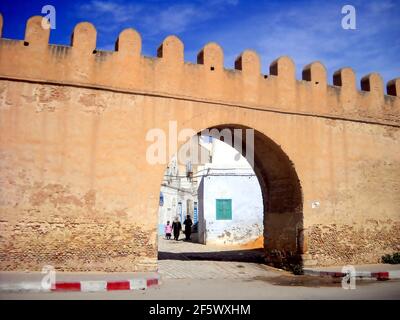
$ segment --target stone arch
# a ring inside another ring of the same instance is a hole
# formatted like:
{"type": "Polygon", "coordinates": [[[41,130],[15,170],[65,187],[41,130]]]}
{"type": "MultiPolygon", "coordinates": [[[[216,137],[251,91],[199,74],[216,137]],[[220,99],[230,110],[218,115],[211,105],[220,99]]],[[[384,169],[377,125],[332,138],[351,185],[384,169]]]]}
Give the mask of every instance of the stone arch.
{"type": "MultiPolygon", "coordinates": [[[[212,125],[198,131],[197,134],[201,134],[204,130],[218,129],[219,130],[228,129],[233,133],[233,129],[242,129],[242,138],[243,144],[241,150],[237,150],[245,157],[248,146],[246,144],[245,129],[254,129],[254,162],[253,169],[258,179],[263,197],[264,219],[264,248],[266,256],[266,262],[273,265],[280,266],[291,264],[302,264],[302,256],[307,250],[303,222],[303,196],[301,184],[293,162],[290,159],[286,152],[277,143],[260,131],[254,128],[239,124],[228,123],[226,124],[212,125]]],[[[178,143],[178,151],[188,140],[178,143]]]]}

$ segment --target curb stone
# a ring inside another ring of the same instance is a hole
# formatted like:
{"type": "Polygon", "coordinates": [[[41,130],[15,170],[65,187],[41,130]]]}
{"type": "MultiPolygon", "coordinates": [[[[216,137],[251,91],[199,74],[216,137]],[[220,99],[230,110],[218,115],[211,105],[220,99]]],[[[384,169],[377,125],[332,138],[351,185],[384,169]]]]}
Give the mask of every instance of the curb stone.
{"type": "MultiPolygon", "coordinates": [[[[356,271],[354,276],[358,279],[373,280],[381,280],[379,281],[388,280],[393,280],[400,279],[400,270],[396,270],[394,271],[382,271],[378,272],[362,271],[356,271]]],[[[321,271],[306,269],[304,269],[304,275],[319,276],[344,277],[347,276],[347,273],[331,271],[321,271]]]]}
{"type": "Polygon", "coordinates": [[[160,277],[158,277],[133,279],[113,281],[98,280],[82,281],[67,281],[57,282],[49,288],[44,288],[40,282],[30,282],[26,281],[17,283],[0,283],[0,291],[20,291],[43,292],[63,292],[67,291],[82,292],[95,292],[108,291],[131,290],[145,290],[152,287],[156,287],[161,284],[160,277]]]}

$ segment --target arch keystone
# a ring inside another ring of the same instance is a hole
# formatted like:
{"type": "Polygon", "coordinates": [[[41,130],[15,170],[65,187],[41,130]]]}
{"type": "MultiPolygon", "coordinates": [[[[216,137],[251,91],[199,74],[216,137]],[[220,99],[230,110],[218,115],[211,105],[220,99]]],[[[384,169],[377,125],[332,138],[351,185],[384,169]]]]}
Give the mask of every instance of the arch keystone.
{"type": "Polygon", "coordinates": [[[197,58],[197,63],[199,64],[203,64],[206,68],[210,68],[210,70],[223,70],[224,56],[224,54],[222,48],[216,43],[212,42],[205,45],[202,50],[198,53],[197,58]]]}
{"type": "Polygon", "coordinates": [[[247,74],[256,76],[260,75],[261,71],[261,67],[259,55],[254,51],[252,50],[246,50],[236,59],[235,64],[235,69],[237,70],[241,70],[244,74],[248,75],[247,74]]]}
{"type": "Polygon", "coordinates": [[[325,67],[321,62],[317,61],[309,64],[304,67],[302,73],[302,79],[306,81],[309,81],[316,85],[322,86],[326,86],[327,84],[327,72],[325,67]]]}
{"type": "Polygon", "coordinates": [[[275,60],[270,64],[270,74],[276,76],[280,78],[286,78],[292,81],[296,80],[295,79],[295,65],[293,61],[290,57],[284,56],[282,56],[275,60]]]}
{"type": "Polygon", "coordinates": [[[346,89],[350,89],[354,91],[356,91],[356,78],[355,73],[352,68],[346,67],[347,68],[342,68],[334,72],[333,77],[333,83],[335,86],[339,86],[344,88],[346,89]]]}
{"type": "Polygon", "coordinates": [[[25,34],[25,42],[30,46],[34,45],[35,46],[47,46],[49,41],[50,31],[50,26],[48,21],[41,16],[34,16],[29,18],[26,25],[25,34]],[[42,23],[43,20],[43,25],[42,23]]]}
{"type": "Polygon", "coordinates": [[[400,97],[400,78],[396,78],[391,80],[387,83],[387,93],[388,95],[400,97]]]}
{"type": "Polygon", "coordinates": [[[157,51],[157,55],[160,59],[161,58],[167,62],[172,62],[182,64],[184,63],[184,46],[181,40],[177,37],[173,35],[171,35],[166,38],[160,46],[157,51]]]}
{"type": "Polygon", "coordinates": [[[76,49],[85,53],[92,53],[96,48],[96,41],[97,33],[95,28],[92,23],[86,22],[81,22],[76,25],[73,32],[71,36],[71,46],[76,49]]]}
{"type": "Polygon", "coordinates": [[[131,28],[130,28],[123,30],[119,35],[115,44],[115,51],[119,52],[123,54],[139,56],[141,55],[142,42],[140,34],[135,30],[131,28]]]}
{"type": "Polygon", "coordinates": [[[3,22],[3,17],[1,13],[0,14],[0,39],[2,36],[3,22]]]}

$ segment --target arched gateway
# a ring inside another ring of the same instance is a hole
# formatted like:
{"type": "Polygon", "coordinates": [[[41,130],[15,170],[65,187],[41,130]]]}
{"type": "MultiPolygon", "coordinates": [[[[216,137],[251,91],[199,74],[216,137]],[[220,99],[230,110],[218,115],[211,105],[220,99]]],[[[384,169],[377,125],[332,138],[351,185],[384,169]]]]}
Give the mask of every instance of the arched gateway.
{"type": "MultiPolygon", "coordinates": [[[[361,80],[361,92],[356,89],[354,72],[348,67],[334,73],[333,85],[328,85],[325,67],[319,61],[304,67],[302,80],[296,80],[294,63],[286,56],[272,62],[268,77],[261,74],[259,57],[252,51],[244,51],[236,61],[234,70],[224,70],[222,49],[215,43],[208,44],[199,52],[197,64],[184,63],[182,42],[174,36],[167,37],[158,50],[158,58],[141,57],[141,38],[133,29],[124,30],[117,39],[115,51],[96,50],[96,30],[90,23],[80,23],[74,29],[71,46],[48,45],[49,31],[42,29],[40,16],[28,20],[24,41],[0,39],[0,270],[39,270],[48,263],[60,270],[83,271],[136,271],[155,270],[157,266],[157,213],[160,183],[166,164],[151,164],[146,160],[147,133],[155,128],[169,136],[169,122],[175,122],[177,132],[188,127],[198,132],[205,128],[254,128],[254,167],[263,192],[265,215],[265,247],[268,259],[297,257],[307,264],[339,264],[376,262],[382,254],[400,249],[400,79],[388,83],[385,96],[381,77],[374,72],[361,80]]],[[[177,141],[169,138],[168,148],[177,141]]]]}

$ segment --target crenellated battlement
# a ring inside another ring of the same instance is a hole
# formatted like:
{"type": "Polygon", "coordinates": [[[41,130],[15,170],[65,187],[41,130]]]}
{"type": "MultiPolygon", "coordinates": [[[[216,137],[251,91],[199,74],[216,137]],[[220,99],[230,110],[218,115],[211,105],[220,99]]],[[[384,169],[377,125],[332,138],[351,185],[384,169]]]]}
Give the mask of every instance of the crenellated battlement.
{"type": "MultiPolygon", "coordinates": [[[[126,29],[121,32],[115,44],[115,51],[96,50],[96,29],[91,23],[83,22],[76,25],[72,33],[70,46],[49,44],[50,29],[42,28],[42,16],[34,16],[27,21],[24,41],[0,38],[0,77],[4,79],[13,79],[70,85],[95,87],[137,93],[150,94],[250,108],[310,115],[316,115],[400,126],[400,77],[389,81],[386,86],[386,96],[381,76],[377,73],[372,73],[363,77],[361,81],[361,90],[357,90],[355,72],[350,68],[342,68],[334,73],[332,85],[328,83],[326,67],[320,62],[313,62],[303,68],[301,81],[296,79],[295,65],[291,58],[284,56],[271,62],[268,76],[262,74],[260,59],[256,52],[246,49],[235,61],[233,70],[224,69],[224,51],[217,43],[208,43],[198,53],[197,64],[184,62],[184,44],[175,36],[168,36],[157,50],[157,58],[149,58],[141,55],[141,35],[133,29],[126,29]]],[[[0,37],[2,33],[3,19],[0,14],[0,37]]]]}

